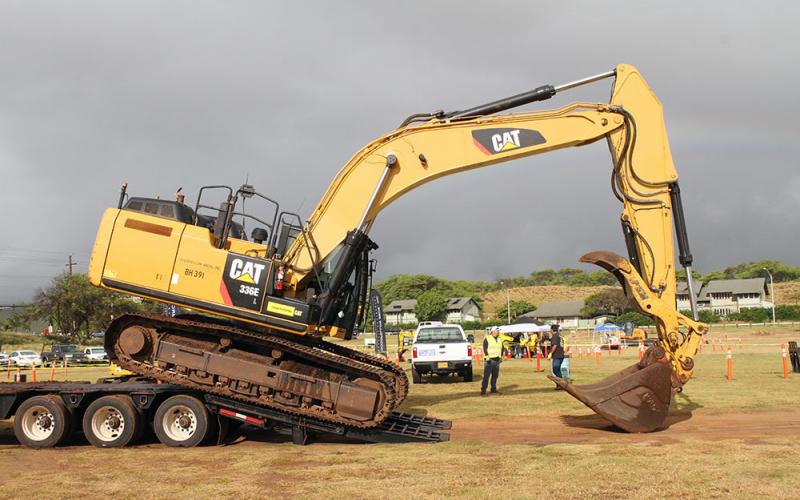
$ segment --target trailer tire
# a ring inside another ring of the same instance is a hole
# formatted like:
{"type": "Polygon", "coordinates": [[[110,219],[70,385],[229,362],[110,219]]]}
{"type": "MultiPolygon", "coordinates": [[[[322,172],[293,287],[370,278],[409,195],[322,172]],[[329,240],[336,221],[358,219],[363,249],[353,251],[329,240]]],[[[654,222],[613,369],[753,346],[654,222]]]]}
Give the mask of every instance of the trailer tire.
{"type": "Polygon", "coordinates": [[[177,395],[169,398],[162,403],[155,412],[153,426],[155,433],[160,442],[171,447],[193,447],[202,443],[212,432],[213,425],[208,411],[204,403],[192,396],[182,395],[177,395]]]}
{"type": "Polygon", "coordinates": [[[84,413],[83,420],[83,432],[87,440],[93,445],[100,448],[117,448],[126,446],[132,443],[141,435],[144,423],[141,413],[135,406],[129,396],[125,395],[103,396],[90,404],[84,413]]]}
{"type": "Polygon", "coordinates": [[[46,448],[58,446],[68,437],[71,426],[71,416],[61,398],[57,395],[33,396],[21,403],[16,412],[13,427],[16,438],[22,445],[32,448],[46,448]]]}

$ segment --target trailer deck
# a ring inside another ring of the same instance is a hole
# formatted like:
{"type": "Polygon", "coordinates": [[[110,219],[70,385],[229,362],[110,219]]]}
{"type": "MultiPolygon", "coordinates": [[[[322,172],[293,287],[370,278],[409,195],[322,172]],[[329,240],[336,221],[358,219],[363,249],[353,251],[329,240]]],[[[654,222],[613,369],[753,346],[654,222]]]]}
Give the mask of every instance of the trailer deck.
{"type": "Polygon", "coordinates": [[[168,398],[181,395],[193,397],[202,402],[211,415],[216,415],[219,425],[218,443],[224,443],[227,420],[291,436],[293,443],[303,445],[318,436],[330,435],[361,442],[383,443],[440,442],[449,440],[449,434],[445,431],[451,428],[450,421],[395,411],[375,429],[358,429],[306,417],[301,417],[215,395],[190,390],[178,385],[159,383],[153,379],[135,378],[103,378],[94,383],[86,381],[0,383],[0,419],[10,419],[24,401],[37,396],[58,396],[71,415],[80,415],[94,401],[107,396],[128,396],[136,409],[150,421],[155,409],[168,398]]]}

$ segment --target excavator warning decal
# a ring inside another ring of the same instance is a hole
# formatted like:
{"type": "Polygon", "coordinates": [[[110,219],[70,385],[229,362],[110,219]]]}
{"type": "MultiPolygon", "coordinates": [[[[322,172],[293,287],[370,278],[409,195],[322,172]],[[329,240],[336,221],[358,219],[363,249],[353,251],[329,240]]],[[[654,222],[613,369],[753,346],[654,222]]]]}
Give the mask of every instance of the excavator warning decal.
{"type": "Polygon", "coordinates": [[[494,128],[490,129],[477,130],[472,132],[473,142],[481,151],[488,155],[492,155],[516,149],[538,145],[546,142],[541,133],[535,130],[523,129],[501,128],[494,128]]]}
{"type": "Polygon", "coordinates": [[[268,273],[268,266],[266,262],[235,254],[228,254],[225,269],[220,287],[220,293],[225,304],[259,311],[262,302],[268,273]]]}

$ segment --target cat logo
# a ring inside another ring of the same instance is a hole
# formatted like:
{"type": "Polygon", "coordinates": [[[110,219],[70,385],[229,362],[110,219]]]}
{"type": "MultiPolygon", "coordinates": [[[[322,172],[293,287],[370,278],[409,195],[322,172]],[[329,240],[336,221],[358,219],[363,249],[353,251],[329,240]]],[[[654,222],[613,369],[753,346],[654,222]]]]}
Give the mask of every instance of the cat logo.
{"type": "Polygon", "coordinates": [[[519,136],[520,130],[517,129],[506,132],[494,134],[492,137],[492,145],[495,152],[504,151],[520,147],[519,136]]]}
{"type": "Polygon", "coordinates": [[[490,155],[501,153],[521,148],[542,144],[546,142],[542,135],[538,131],[525,129],[497,128],[478,130],[472,132],[473,143],[485,154],[490,155]]]}
{"type": "Polygon", "coordinates": [[[261,273],[267,267],[263,264],[250,261],[244,261],[238,258],[234,258],[231,263],[230,267],[229,276],[232,279],[244,282],[250,284],[256,284],[260,282],[261,273]]]}
{"type": "Polygon", "coordinates": [[[236,254],[229,253],[226,260],[225,270],[220,285],[220,294],[223,304],[259,311],[262,302],[269,273],[269,263],[236,254]]]}

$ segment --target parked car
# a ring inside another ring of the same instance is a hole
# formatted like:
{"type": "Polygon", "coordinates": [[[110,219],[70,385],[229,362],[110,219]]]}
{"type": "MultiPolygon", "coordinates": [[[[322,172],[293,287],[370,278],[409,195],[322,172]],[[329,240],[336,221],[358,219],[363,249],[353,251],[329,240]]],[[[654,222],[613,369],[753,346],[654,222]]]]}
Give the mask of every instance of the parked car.
{"type": "Polygon", "coordinates": [[[69,363],[82,363],[87,361],[87,357],[85,353],[79,349],[77,345],[64,344],[66,345],[55,345],[49,346],[47,351],[45,351],[41,354],[42,362],[47,363],[54,361],[64,361],[65,359],[69,363]]]}
{"type": "Polygon", "coordinates": [[[5,366],[7,365],[9,360],[9,356],[7,353],[3,352],[4,353],[0,353],[0,367],[5,366]]]}
{"type": "Polygon", "coordinates": [[[42,365],[42,360],[38,353],[34,351],[28,350],[23,350],[19,351],[15,351],[11,353],[10,358],[13,365],[18,366],[38,366],[42,365]]]}
{"type": "Polygon", "coordinates": [[[103,339],[105,335],[105,332],[103,331],[97,331],[99,332],[94,332],[90,334],[90,337],[94,339],[103,339]]]}
{"type": "Polygon", "coordinates": [[[109,359],[108,355],[103,347],[87,347],[83,351],[87,358],[87,362],[107,362],[109,359]]]}
{"type": "Polygon", "coordinates": [[[471,382],[473,377],[472,360],[472,347],[460,325],[439,323],[419,326],[415,332],[412,343],[412,377],[413,383],[421,383],[423,374],[447,375],[453,373],[462,377],[465,382],[471,382]]]}

